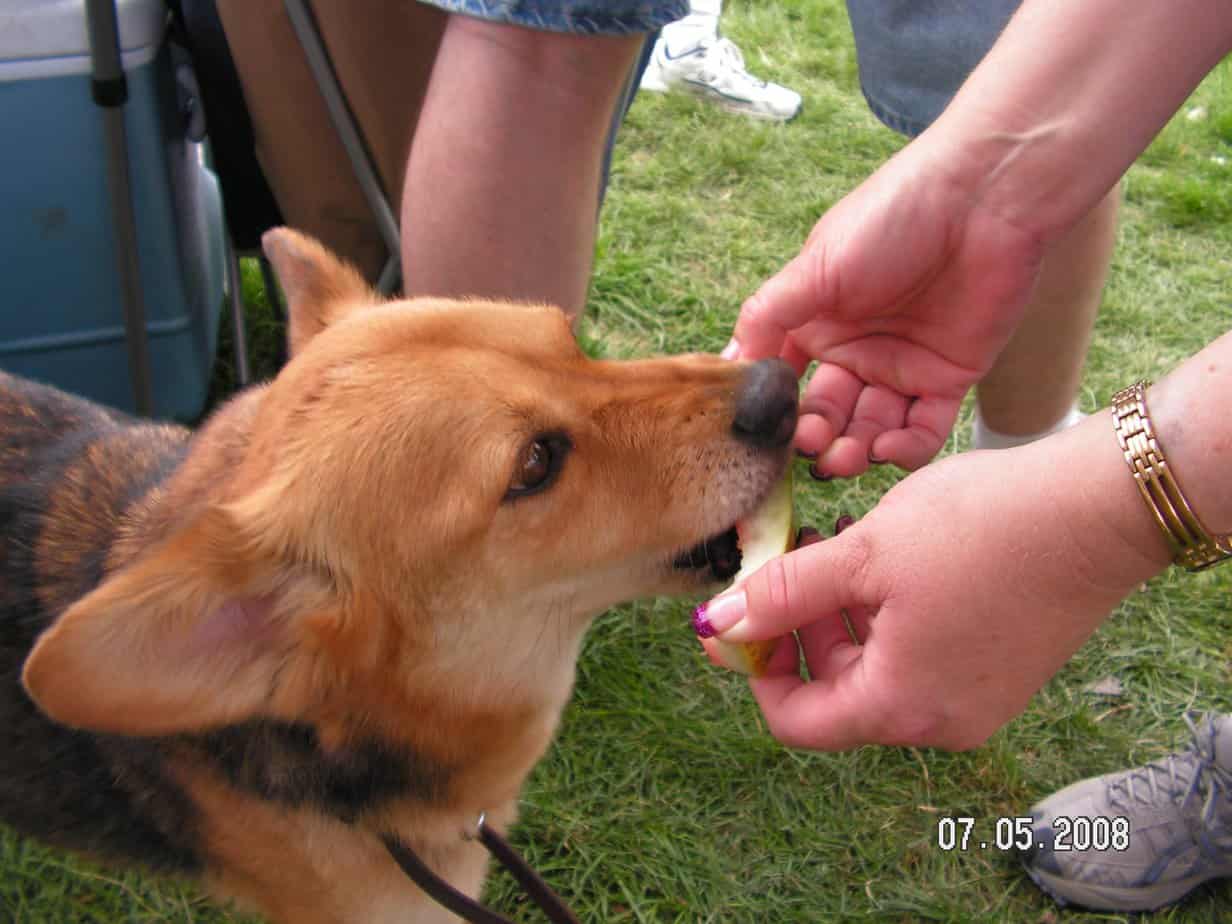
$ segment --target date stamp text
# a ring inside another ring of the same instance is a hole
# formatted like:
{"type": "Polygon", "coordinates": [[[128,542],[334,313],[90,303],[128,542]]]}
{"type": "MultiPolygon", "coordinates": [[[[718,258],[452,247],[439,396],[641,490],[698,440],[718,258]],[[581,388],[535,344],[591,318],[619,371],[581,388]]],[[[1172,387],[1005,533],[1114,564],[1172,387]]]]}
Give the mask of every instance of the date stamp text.
{"type": "Polygon", "coordinates": [[[937,825],[937,845],[943,852],[979,850],[1020,851],[1051,846],[1054,853],[1090,850],[1124,852],[1130,847],[1130,827],[1128,818],[1103,816],[1058,816],[1053,819],[1051,844],[1038,843],[1031,816],[1009,816],[994,818],[989,831],[972,817],[959,816],[941,816],[937,825]]]}

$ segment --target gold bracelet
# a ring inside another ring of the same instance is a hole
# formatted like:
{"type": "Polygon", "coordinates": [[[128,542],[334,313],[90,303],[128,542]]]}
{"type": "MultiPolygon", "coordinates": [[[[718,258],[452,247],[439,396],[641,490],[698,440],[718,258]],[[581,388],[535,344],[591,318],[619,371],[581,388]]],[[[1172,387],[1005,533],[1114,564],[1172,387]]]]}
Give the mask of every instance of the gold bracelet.
{"type": "Polygon", "coordinates": [[[1112,400],[1113,423],[1118,442],[1138,488],[1174,553],[1173,561],[1190,571],[1199,571],[1232,557],[1232,534],[1213,539],[1189,505],[1169,467],[1151,424],[1144,396],[1150,382],[1140,381],[1114,394],[1112,400]]]}

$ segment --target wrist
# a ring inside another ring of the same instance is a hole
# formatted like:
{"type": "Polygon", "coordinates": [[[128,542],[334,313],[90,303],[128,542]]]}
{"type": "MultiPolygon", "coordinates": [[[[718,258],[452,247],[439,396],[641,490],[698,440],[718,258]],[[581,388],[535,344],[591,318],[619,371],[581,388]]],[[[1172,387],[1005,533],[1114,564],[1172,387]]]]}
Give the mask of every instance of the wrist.
{"type": "Polygon", "coordinates": [[[1089,564],[1091,582],[1109,586],[1115,598],[1123,598],[1139,585],[1169,568],[1173,554],[1151,513],[1142,500],[1117,441],[1108,410],[1100,410],[1072,428],[1031,445],[1043,451],[1046,444],[1055,444],[1046,464],[1057,485],[1056,505],[1065,526],[1069,546],[1062,546],[1062,553],[1089,564]]]}
{"type": "Polygon", "coordinates": [[[1232,479],[1227,476],[1227,456],[1232,447],[1232,425],[1223,396],[1232,395],[1232,336],[1230,332],[1212,343],[1151,387],[1147,393],[1147,401],[1153,426],[1173,474],[1194,511],[1210,534],[1223,537],[1232,531],[1232,479]]]}
{"type": "Polygon", "coordinates": [[[984,179],[973,191],[980,203],[1024,231],[1050,242],[1073,226],[1112,187],[1199,82],[1232,47],[1232,22],[1221,5],[1204,0],[1179,0],[1175,3],[1125,5],[1117,0],[1090,0],[1079,5],[1061,0],[1031,0],[1016,13],[1000,38],[927,133],[947,137],[951,153],[962,160],[961,172],[984,179]]]}
{"type": "Polygon", "coordinates": [[[1172,552],[1174,562],[1190,571],[1202,570],[1232,557],[1232,536],[1213,534],[1198,515],[1177,478],[1156,432],[1146,397],[1150,383],[1137,382],[1117,392],[1112,399],[1112,417],[1117,439],[1136,487],[1146,507],[1152,514],[1172,552]]]}
{"type": "Polygon", "coordinates": [[[1040,245],[1055,241],[1088,213],[1120,176],[1119,169],[1074,171],[1075,153],[1083,142],[1077,120],[1062,112],[1049,118],[1010,108],[1000,111],[981,101],[963,106],[952,105],[918,140],[933,146],[932,156],[949,165],[949,172],[974,207],[994,215],[1040,245]]]}
{"type": "MultiPolygon", "coordinates": [[[[1048,454],[1035,463],[1040,470],[1056,473],[1057,505],[1081,556],[1099,565],[1097,570],[1126,590],[1168,568],[1176,555],[1153,509],[1142,495],[1118,438],[1110,410],[1104,409],[1069,430],[1030,446],[1048,454]]],[[[1184,498],[1209,535],[1222,538],[1232,532],[1232,480],[1226,476],[1226,449],[1232,447],[1232,422],[1216,396],[1232,393],[1232,335],[1228,333],[1201,351],[1148,390],[1145,397],[1151,425],[1161,453],[1184,498]]]]}

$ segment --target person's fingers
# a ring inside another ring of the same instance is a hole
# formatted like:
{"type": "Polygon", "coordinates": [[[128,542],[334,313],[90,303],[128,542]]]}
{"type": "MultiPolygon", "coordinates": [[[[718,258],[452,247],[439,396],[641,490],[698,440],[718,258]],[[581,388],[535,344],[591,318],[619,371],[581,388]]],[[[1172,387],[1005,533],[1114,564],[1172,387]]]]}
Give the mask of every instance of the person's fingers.
{"type": "Polygon", "coordinates": [[[823,750],[842,750],[877,739],[880,729],[867,696],[860,691],[864,682],[863,645],[872,632],[872,608],[857,606],[827,615],[799,628],[794,639],[790,634],[777,647],[763,677],[751,679],[750,687],[773,735],[785,745],[823,750]],[[807,677],[800,677],[799,660],[802,653],[808,670],[807,677]]]}
{"type": "Polygon", "coordinates": [[[796,433],[796,447],[815,461],[814,470],[817,475],[825,477],[854,474],[864,469],[853,470],[855,459],[862,450],[858,447],[846,450],[840,447],[836,457],[832,448],[833,443],[845,434],[865,387],[863,381],[841,366],[824,363],[817,367],[809,381],[800,402],[800,417],[796,433]],[[833,467],[837,458],[838,468],[833,467]]]}
{"type": "Polygon", "coordinates": [[[815,468],[826,476],[848,478],[859,475],[867,471],[870,465],[867,441],[843,435],[834,439],[813,464],[815,468]]]}
{"type": "Polygon", "coordinates": [[[831,614],[799,629],[797,633],[800,651],[804,658],[811,679],[835,676],[858,652],[851,651],[859,647],[859,643],[852,640],[852,630],[848,629],[849,622],[842,616],[845,611],[831,614]]]}
{"type": "Polygon", "coordinates": [[[699,641],[708,659],[713,666],[727,670],[732,669],[727,667],[719,653],[717,640],[713,638],[699,638],[699,641]]]}
{"type": "Polygon", "coordinates": [[[824,363],[819,365],[810,378],[800,399],[800,415],[814,414],[826,419],[837,434],[845,430],[865,386],[865,382],[842,367],[824,363]]]}
{"type": "Polygon", "coordinates": [[[805,681],[788,673],[767,676],[750,681],[750,687],[774,737],[788,746],[833,751],[844,750],[879,739],[880,726],[863,693],[861,651],[855,645],[836,650],[834,673],[826,679],[805,681]]]}
{"type": "Polygon", "coordinates": [[[871,449],[874,441],[881,433],[902,427],[911,399],[888,389],[869,385],[861,392],[844,435],[855,441],[863,448],[866,458],[872,462],[886,461],[873,455],[871,449]]]}
{"type": "Polygon", "coordinates": [[[861,529],[851,528],[838,537],[801,548],[773,559],[735,588],[721,594],[698,609],[694,622],[706,628],[702,635],[721,635],[726,642],[743,642],[776,638],[803,626],[838,613],[843,609],[878,604],[869,590],[868,571],[872,553],[861,529]]]}
{"type": "Polygon", "coordinates": [[[940,398],[920,398],[913,401],[906,415],[906,425],[901,428],[888,430],[875,437],[870,446],[870,455],[893,463],[909,471],[919,468],[931,461],[941,449],[952,430],[960,405],[960,400],[940,398]]]}
{"type": "Polygon", "coordinates": [[[790,334],[785,337],[779,356],[794,369],[798,378],[802,378],[814,358],[790,334]]]}
{"type": "Polygon", "coordinates": [[[924,396],[960,400],[981,377],[984,371],[958,362],[939,344],[932,345],[908,336],[881,335],[864,337],[835,345],[825,350],[825,361],[844,367],[863,382],[908,397],[924,396]]]}
{"type": "MultiPolygon", "coordinates": [[[[801,415],[798,421],[794,437],[794,446],[798,453],[814,463],[829,447],[835,436],[833,429],[827,420],[817,415],[801,415]]],[[[819,469],[814,468],[814,477],[821,477],[826,474],[819,469]]]]}
{"type": "Polygon", "coordinates": [[[823,540],[820,532],[816,527],[805,525],[798,528],[795,539],[795,548],[800,548],[823,540]]]}
{"type": "Polygon", "coordinates": [[[817,467],[830,475],[849,477],[863,473],[871,464],[888,461],[874,452],[874,443],[886,432],[896,430],[903,426],[910,403],[909,399],[888,389],[869,386],[863,388],[844,431],[818,459],[817,467]]]}
{"type": "Polygon", "coordinates": [[[806,244],[804,250],[789,262],[744,302],[734,330],[734,340],[738,343],[741,357],[752,359],[780,356],[787,334],[826,310],[828,303],[824,274],[821,270],[824,264],[824,248],[815,244],[806,244]]]}

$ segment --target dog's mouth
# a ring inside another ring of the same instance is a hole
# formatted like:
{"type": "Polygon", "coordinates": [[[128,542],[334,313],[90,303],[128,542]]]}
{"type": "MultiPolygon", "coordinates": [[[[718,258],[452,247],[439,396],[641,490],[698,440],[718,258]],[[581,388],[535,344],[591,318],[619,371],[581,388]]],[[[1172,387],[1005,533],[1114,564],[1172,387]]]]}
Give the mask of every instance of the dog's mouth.
{"type": "Polygon", "coordinates": [[[742,560],[737,529],[734,524],[728,529],[704,540],[676,557],[673,561],[673,567],[680,570],[700,572],[708,568],[715,581],[729,580],[739,572],[742,560]]]}
{"type": "Polygon", "coordinates": [[[740,577],[743,568],[755,570],[771,559],[795,546],[796,532],[791,473],[789,469],[762,491],[752,509],[748,509],[729,526],[675,556],[671,563],[676,570],[691,572],[701,578],[718,582],[740,577]]]}

